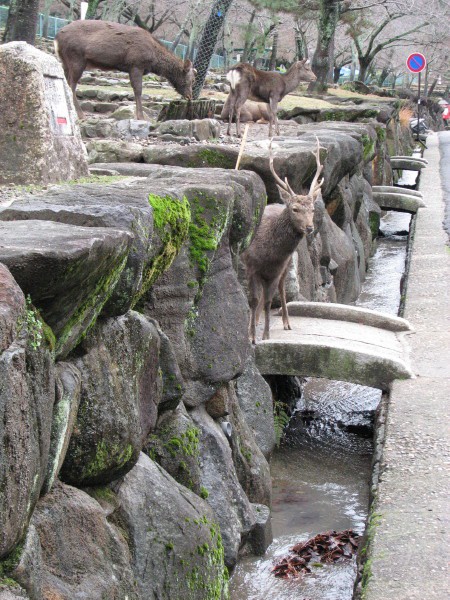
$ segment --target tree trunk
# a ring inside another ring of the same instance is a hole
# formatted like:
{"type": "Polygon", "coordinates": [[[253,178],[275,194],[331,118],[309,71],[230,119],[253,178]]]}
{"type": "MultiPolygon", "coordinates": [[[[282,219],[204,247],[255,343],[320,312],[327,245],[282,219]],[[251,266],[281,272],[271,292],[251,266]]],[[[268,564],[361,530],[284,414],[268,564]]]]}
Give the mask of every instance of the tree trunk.
{"type": "Polygon", "coordinates": [[[341,71],[341,67],[339,66],[335,66],[334,68],[333,81],[336,85],[338,83],[340,76],[341,71]]]}
{"type": "Polygon", "coordinates": [[[95,19],[97,9],[102,0],[88,0],[88,8],[86,14],[86,19],[95,19]]]}
{"type": "Polygon", "coordinates": [[[38,18],[39,0],[11,0],[6,27],[3,38],[3,42],[20,41],[24,41],[34,46],[38,22],[38,18]]]}
{"type": "Polygon", "coordinates": [[[308,91],[326,91],[328,78],[330,71],[330,48],[332,45],[339,16],[340,8],[338,0],[320,0],[319,5],[318,35],[317,44],[312,63],[312,69],[318,80],[309,84],[308,91]]]}
{"type": "Polygon", "coordinates": [[[359,71],[358,80],[364,83],[367,77],[368,71],[370,64],[366,57],[360,56],[359,59],[359,71]]]}
{"type": "Polygon", "coordinates": [[[433,92],[437,83],[439,78],[437,76],[433,81],[429,89],[428,88],[427,96],[430,96],[433,92]]]}
{"type": "Polygon", "coordinates": [[[378,79],[378,86],[382,87],[389,73],[389,67],[385,66],[384,66],[378,79]]]}
{"type": "Polygon", "coordinates": [[[279,34],[277,29],[274,30],[273,36],[272,49],[269,64],[269,71],[274,71],[276,68],[277,51],[279,34]]]}
{"type": "Polygon", "coordinates": [[[297,20],[294,27],[295,35],[296,56],[296,60],[303,60],[308,58],[308,49],[305,36],[305,32],[302,29],[300,24],[297,20]]]}
{"type": "Polygon", "coordinates": [[[199,43],[198,50],[194,65],[197,70],[197,74],[193,88],[193,98],[197,99],[200,94],[214,49],[227,12],[233,0],[215,0],[210,14],[205,26],[199,43]]]}
{"type": "Polygon", "coordinates": [[[254,36],[252,35],[253,23],[255,19],[256,15],[256,8],[251,13],[249,21],[246,28],[246,32],[244,37],[245,41],[242,56],[241,62],[249,62],[250,55],[254,45],[254,36]]]}
{"type": "Polygon", "coordinates": [[[350,81],[355,81],[356,74],[356,70],[358,65],[358,57],[356,47],[353,41],[352,40],[351,46],[352,60],[351,64],[350,81]]]}

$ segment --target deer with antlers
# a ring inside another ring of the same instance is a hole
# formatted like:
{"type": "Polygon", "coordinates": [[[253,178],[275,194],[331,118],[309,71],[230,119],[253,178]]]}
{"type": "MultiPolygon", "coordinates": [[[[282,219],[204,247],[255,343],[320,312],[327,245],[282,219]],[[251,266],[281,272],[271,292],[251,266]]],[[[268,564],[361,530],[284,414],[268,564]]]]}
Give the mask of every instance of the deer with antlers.
{"type": "Polygon", "coordinates": [[[291,329],[286,303],[285,280],[293,254],[303,236],[313,232],[314,203],[320,192],[324,180],[319,178],[324,166],[320,162],[320,144],[317,137],[317,150],[313,153],[316,158],[317,169],[308,193],[304,195],[296,194],[289,185],[286,177],[284,181],[276,174],[273,163],[272,140],[269,147],[269,158],[270,170],[276,182],[285,205],[273,204],[266,206],[258,229],[249,247],[243,252],[242,257],[246,270],[249,288],[249,302],[251,310],[251,316],[249,328],[249,337],[254,345],[256,338],[256,325],[263,306],[265,313],[263,340],[269,339],[270,311],[273,297],[277,288],[280,296],[282,312],[282,320],[285,331],[291,329]]]}

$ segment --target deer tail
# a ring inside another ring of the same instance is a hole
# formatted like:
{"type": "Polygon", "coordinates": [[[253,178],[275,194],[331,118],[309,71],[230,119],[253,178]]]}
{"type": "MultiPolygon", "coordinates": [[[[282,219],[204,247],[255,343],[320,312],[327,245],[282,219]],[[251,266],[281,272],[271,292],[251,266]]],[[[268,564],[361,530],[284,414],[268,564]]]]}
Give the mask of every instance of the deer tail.
{"type": "Polygon", "coordinates": [[[234,90],[236,86],[240,81],[241,78],[241,74],[235,69],[231,69],[227,74],[226,78],[229,82],[232,90],[234,90]]]}
{"type": "Polygon", "coordinates": [[[55,38],[53,41],[54,45],[55,54],[57,58],[61,61],[61,58],[59,52],[59,47],[58,42],[55,38]]]}

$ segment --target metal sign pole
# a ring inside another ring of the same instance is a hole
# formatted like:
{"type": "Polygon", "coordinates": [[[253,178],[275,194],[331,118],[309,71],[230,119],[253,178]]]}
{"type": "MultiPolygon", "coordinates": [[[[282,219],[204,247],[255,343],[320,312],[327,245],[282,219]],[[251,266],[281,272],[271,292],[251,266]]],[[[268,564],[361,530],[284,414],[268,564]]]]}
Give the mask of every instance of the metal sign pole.
{"type": "Polygon", "coordinates": [[[417,141],[419,141],[420,118],[421,112],[421,72],[419,72],[418,75],[418,99],[417,120],[417,141]]]}

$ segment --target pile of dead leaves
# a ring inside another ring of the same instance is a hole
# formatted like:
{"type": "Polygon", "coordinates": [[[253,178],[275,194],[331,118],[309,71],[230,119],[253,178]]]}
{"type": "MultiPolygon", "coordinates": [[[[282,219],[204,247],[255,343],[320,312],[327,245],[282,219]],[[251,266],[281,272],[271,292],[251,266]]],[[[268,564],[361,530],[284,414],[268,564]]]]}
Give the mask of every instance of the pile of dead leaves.
{"type": "Polygon", "coordinates": [[[273,567],[272,571],[275,576],[287,579],[292,578],[296,578],[303,574],[312,572],[309,566],[309,562],[333,563],[345,559],[351,559],[357,549],[359,540],[359,535],[352,530],[346,530],[341,532],[331,531],[319,534],[303,543],[296,544],[291,550],[293,554],[285,557],[273,567]]]}

